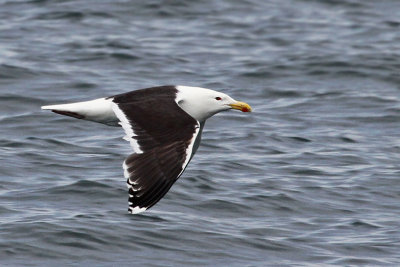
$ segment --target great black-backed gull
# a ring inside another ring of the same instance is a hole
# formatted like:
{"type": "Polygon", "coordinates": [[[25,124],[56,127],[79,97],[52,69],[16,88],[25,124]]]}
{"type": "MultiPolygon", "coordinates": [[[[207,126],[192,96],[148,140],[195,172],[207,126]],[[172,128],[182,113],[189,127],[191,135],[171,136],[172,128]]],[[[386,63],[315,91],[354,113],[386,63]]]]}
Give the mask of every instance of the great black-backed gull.
{"type": "Polygon", "coordinates": [[[122,126],[126,133],[125,140],[129,141],[133,149],[134,153],[128,156],[122,165],[129,190],[129,212],[134,214],[142,212],[156,204],[168,191],[173,184],[181,175],[198,148],[201,139],[201,135],[206,119],[219,112],[231,109],[235,109],[250,113],[251,107],[246,103],[237,101],[225,94],[205,88],[184,86],[161,86],[138,90],[109,97],[89,101],[57,105],[43,106],[42,109],[77,118],[101,123],[112,126],[122,126]]]}

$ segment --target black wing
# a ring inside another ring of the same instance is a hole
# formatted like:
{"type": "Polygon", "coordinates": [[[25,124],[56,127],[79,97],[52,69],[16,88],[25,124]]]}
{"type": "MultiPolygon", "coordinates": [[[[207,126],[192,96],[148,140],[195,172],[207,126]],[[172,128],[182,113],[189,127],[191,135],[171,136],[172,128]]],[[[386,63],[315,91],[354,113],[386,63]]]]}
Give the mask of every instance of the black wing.
{"type": "Polygon", "coordinates": [[[200,124],[180,108],[175,101],[177,90],[171,86],[138,90],[124,94],[118,95],[113,98],[113,109],[120,121],[127,135],[125,139],[130,141],[135,153],[131,154],[124,162],[123,167],[129,190],[129,212],[134,213],[141,212],[149,208],[159,201],[168,191],[173,184],[179,177],[189,162],[192,155],[192,149],[200,128],[200,124]]]}

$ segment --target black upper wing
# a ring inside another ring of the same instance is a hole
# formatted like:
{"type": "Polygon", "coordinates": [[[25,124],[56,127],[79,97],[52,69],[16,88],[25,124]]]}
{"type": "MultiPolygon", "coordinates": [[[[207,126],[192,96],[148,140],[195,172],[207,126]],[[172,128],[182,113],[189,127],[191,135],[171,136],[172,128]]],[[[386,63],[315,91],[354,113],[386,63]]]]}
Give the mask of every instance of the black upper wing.
{"type": "Polygon", "coordinates": [[[184,170],[190,159],[194,142],[199,131],[200,125],[197,121],[181,109],[175,101],[177,90],[172,86],[164,86],[144,89],[118,95],[113,97],[114,104],[113,109],[120,121],[135,152],[126,159],[123,165],[129,189],[129,211],[133,213],[141,212],[151,207],[165,195],[184,170]]]}

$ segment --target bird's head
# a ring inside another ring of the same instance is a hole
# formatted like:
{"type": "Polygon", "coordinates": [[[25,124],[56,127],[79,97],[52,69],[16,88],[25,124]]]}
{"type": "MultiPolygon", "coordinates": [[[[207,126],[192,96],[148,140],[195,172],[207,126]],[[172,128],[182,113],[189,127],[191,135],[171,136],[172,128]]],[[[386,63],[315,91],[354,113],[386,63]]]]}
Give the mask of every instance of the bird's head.
{"type": "Polygon", "coordinates": [[[203,121],[219,112],[224,111],[231,109],[235,109],[244,112],[251,112],[251,107],[246,103],[235,100],[229,96],[223,93],[208,89],[204,88],[183,86],[177,86],[178,93],[176,100],[177,104],[187,113],[200,122],[203,121]]]}

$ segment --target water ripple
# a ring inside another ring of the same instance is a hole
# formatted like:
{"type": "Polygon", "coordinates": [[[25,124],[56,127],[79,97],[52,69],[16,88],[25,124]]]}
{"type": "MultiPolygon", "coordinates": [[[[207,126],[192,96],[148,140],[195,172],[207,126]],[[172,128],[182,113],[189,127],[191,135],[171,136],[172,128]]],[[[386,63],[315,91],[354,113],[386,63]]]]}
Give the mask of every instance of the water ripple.
{"type": "Polygon", "coordinates": [[[395,1],[368,1],[346,0],[312,1],[154,1],[139,2],[122,0],[90,2],[77,0],[23,0],[0,2],[0,85],[0,153],[0,256],[3,265],[17,266],[60,265],[86,266],[111,265],[270,266],[371,265],[396,266],[399,262],[399,155],[400,151],[399,96],[399,4],[395,1]],[[203,135],[202,145],[184,173],[162,200],[148,212],[135,216],[127,215],[128,195],[121,165],[124,158],[131,153],[130,145],[122,140],[123,130],[60,116],[39,110],[41,105],[87,100],[161,84],[180,84],[207,87],[223,91],[252,105],[254,112],[250,114],[226,112],[208,120],[203,135]]]}

